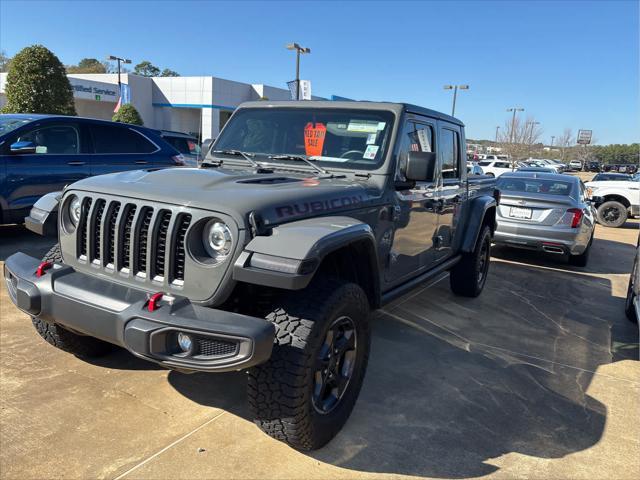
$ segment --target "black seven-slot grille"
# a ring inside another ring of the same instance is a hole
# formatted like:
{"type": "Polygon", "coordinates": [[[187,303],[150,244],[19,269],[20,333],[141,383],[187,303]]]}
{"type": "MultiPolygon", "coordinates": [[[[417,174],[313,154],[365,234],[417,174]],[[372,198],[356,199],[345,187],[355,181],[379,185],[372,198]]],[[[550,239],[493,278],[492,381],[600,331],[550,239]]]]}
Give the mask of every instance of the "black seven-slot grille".
{"type": "Polygon", "coordinates": [[[192,218],[191,214],[181,212],[175,213],[168,208],[144,206],[114,200],[96,199],[85,197],[82,203],[81,216],[76,234],[78,259],[109,271],[116,271],[126,274],[130,273],[138,278],[162,281],[178,285],[183,284],[185,273],[185,249],[186,233],[191,223],[192,218]]]}

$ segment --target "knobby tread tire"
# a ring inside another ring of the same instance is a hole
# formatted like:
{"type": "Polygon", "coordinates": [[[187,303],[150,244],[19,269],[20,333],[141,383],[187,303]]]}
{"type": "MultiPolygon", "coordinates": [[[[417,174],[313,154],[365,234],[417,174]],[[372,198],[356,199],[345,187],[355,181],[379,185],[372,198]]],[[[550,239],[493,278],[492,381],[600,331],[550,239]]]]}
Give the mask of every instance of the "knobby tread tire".
{"type": "Polygon", "coordinates": [[[335,436],[346,421],[354,405],[363,381],[369,354],[370,334],[368,323],[369,304],[365,293],[358,285],[328,278],[322,278],[300,293],[291,292],[285,300],[265,317],[276,326],[276,335],[272,355],[269,361],[251,369],[248,375],[248,401],[255,423],[268,435],[297,449],[306,451],[320,448],[335,436]],[[313,366],[318,349],[322,343],[329,324],[337,317],[336,312],[342,312],[346,309],[359,318],[355,319],[358,331],[358,358],[350,383],[340,403],[335,410],[325,415],[317,414],[312,404],[313,366]]]}
{"type": "MultiPolygon", "coordinates": [[[[101,356],[110,352],[116,348],[115,346],[90,336],[84,336],[76,334],[66,329],[59,325],[51,323],[32,317],[32,323],[38,334],[48,343],[59,349],[78,356],[87,358],[101,356]]],[[[62,257],[59,243],[57,244],[46,253],[42,260],[57,263],[62,263],[62,257]]]]}
{"type": "Polygon", "coordinates": [[[489,226],[485,225],[480,232],[473,252],[464,253],[461,260],[450,270],[450,288],[455,294],[468,297],[477,297],[482,291],[486,283],[489,267],[487,268],[482,285],[478,285],[477,276],[477,266],[482,244],[488,242],[489,254],[490,259],[491,231],[489,226]]]}

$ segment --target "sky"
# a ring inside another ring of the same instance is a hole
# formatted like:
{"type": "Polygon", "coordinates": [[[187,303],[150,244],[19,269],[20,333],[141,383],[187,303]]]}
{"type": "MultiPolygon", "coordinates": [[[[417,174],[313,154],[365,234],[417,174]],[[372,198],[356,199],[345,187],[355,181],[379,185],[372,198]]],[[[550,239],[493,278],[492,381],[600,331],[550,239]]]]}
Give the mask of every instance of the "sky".
{"type": "Polygon", "coordinates": [[[11,56],[24,47],[38,42],[49,48],[67,65],[86,57],[102,59],[111,54],[138,61],[147,60],[161,68],[170,68],[184,75],[209,75],[250,83],[262,83],[283,88],[295,75],[295,55],[284,46],[293,41],[312,50],[301,59],[301,78],[311,80],[313,95],[337,95],[360,100],[403,101],[450,113],[452,92],[443,89],[444,84],[469,84],[470,90],[459,92],[455,115],[467,124],[467,138],[493,140],[497,125],[503,128],[509,116],[505,109],[515,106],[526,109],[521,115],[539,120],[545,143],[565,129],[592,129],[599,144],[640,142],[639,1],[420,1],[228,2],[204,1],[73,2],[1,0],[0,5],[0,48],[11,56]]]}

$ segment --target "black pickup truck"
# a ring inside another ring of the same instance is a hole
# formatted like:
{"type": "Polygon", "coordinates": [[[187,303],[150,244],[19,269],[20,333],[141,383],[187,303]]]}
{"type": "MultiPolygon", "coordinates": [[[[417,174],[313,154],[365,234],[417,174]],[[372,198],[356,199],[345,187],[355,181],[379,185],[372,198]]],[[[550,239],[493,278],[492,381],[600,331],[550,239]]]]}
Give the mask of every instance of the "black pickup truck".
{"type": "Polygon", "coordinates": [[[17,252],[5,262],[5,276],[12,302],[32,317],[35,328],[48,343],[81,357],[101,354],[117,344],[139,357],[180,371],[248,371],[248,400],[257,425],[270,435],[304,451],[321,447],[341,429],[355,404],[364,377],[370,349],[369,313],[426,281],[448,271],[453,292],[473,298],[481,293],[487,279],[497,203],[493,179],[481,176],[467,178],[464,125],[453,117],[417,106],[391,103],[302,101],[245,103],[236,110],[199,168],[141,170],[92,177],[70,185],[55,198],[45,199],[27,224],[41,231],[50,211],[58,209],[58,243],[42,261],[17,252]]]}

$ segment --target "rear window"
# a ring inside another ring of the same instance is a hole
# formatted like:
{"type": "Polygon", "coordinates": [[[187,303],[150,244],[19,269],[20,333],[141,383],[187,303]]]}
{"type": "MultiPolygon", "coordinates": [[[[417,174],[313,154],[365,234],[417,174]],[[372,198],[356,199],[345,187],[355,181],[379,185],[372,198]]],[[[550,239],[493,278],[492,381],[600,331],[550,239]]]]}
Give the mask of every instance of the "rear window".
{"type": "Polygon", "coordinates": [[[497,182],[497,187],[500,191],[507,192],[515,192],[538,193],[554,195],[561,195],[568,196],[571,192],[571,184],[567,182],[543,179],[523,178],[507,178],[501,177],[497,182]]]}
{"type": "Polygon", "coordinates": [[[192,155],[196,155],[200,153],[200,148],[194,140],[188,138],[180,137],[163,136],[163,139],[166,141],[182,154],[192,155]]]}
{"type": "Polygon", "coordinates": [[[127,127],[123,127],[100,125],[92,125],[90,128],[94,146],[94,152],[100,154],[146,153],[151,153],[158,149],[156,146],[139,133],[127,127]]]}
{"type": "Polygon", "coordinates": [[[493,162],[489,161],[482,161],[478,163],[480,166],[488,166],[493,162]]]}

